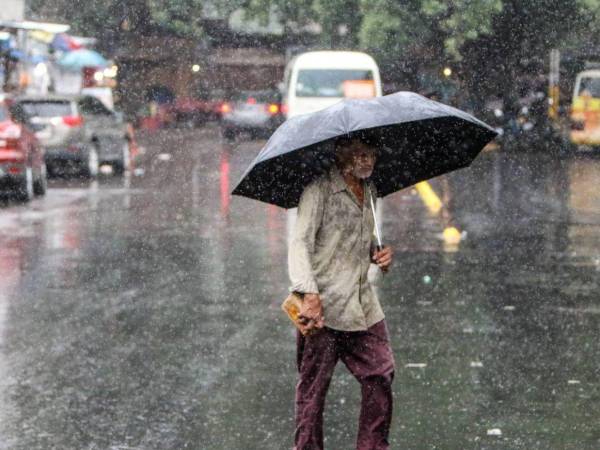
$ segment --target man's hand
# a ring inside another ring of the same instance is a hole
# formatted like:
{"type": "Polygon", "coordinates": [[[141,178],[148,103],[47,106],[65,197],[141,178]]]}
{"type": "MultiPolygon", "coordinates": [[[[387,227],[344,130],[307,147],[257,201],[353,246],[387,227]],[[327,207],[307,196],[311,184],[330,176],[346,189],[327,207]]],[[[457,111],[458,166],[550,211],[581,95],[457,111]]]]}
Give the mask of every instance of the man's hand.
{"type": "Polygon", "coordinates": [[[299,316],[300,330],[303,335],[308,335],[323,328],[323,314],[321,300],[319,294],[306,293],[303,297],[302,307],[301,307],[299,316]]]}
{"type": "Polygon", "coordinates": [[[392,263],[393,257],[393,250],[388,245],[381,250],[374,253],[373,258],[373,262],[376,263],[383,272],[387,272],[392,263]]]}

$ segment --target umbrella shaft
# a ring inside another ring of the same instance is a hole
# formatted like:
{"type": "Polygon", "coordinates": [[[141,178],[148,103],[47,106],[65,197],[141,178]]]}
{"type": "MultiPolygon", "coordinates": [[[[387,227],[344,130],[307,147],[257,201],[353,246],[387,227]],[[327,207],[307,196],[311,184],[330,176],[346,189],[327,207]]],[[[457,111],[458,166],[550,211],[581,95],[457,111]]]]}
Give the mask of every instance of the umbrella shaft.
{"type": "Polygon", "coordinates": [[[374,202],[372,195],[372,193],[370,193],[369,198],[370,196],[370,200],[373,217],[374,218],[375,230],[377,241],[377,250],[380,251],[383,247],[383,245],[381,241],[381,237],[379,229],[378,221],[377,220],[374,202]]]}

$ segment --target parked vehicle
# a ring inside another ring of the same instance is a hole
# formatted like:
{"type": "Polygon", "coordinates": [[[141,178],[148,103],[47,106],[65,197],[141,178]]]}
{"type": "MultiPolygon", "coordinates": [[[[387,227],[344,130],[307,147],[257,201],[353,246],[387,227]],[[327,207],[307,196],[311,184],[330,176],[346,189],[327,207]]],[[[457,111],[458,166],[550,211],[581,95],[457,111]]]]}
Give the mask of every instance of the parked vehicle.
{"type": "Polygon", "coordinates": [[[162,109],[161,114],[166,118],[167,125],[186,124],[189,126],[199,126],[204,124],[209,121],[221,120],[223,105],[226,101],[226,93],[222,90],[211,90],[213,91],[203,92],[194,97],[178,97],[172,102],[161,106],[162,109]]]}
{"type": "Polygon", "coordinates": [[[573,95],[571,110],[571,127],[570,138],[573,145],[591,147],[600,148],[600,70],[586,70],[577,74],[573,95]]]}
{"type": "Polygon", "coordinates": [[[34,195],[44,195],[47,189],[46,168],[44,161],[44,151],[36,137],[32,128],[35,128],[21,107],[3,99],[0,99],[0,192],[12,194],[20,201],[28,202],[33,199],[34,195]]]}
{"type": "Polygon", "coordinates": [[[341,51],[320,51],[304,53],[292,59],[288,64],[285,71],[283,87],[284,95],[284,102],[287,117],[293,117],[300,114],[314,112],[332,105],[346,97],[365,98],[382,95],[382,86],[378,66],[372,57],[364,53],[341,51]]]}
{"type": "Polygon", "coordinates": [[[248,91],[242,92],[231,101],[223,104],[222,109],[221,129],[223,137],[230,140],[234,139],[239,134],[245,132],[249,133],[253,137],[266,137],[272,133],[277,127],[285,121],[285,117],[282,111],[281,98],[281,94],[275,90],[265,90],[263,91],[248,91]]]}
{"type": "Polygon", "coordinates": [[[47,96],[43,97],[19,97],[17,102],[31,118],[31,122],[41,127],[36,135],[46,148],[46,164],[50,173],[68,172],[74,169],[81,175],[87,177],[95,177],[98,173],[99,165],[106,163],[112,165],[117,173],[121,173],[130,168],[130,155],[125,124],[120,114],[107,108],[99,99],[91,96],[47,96]]]}

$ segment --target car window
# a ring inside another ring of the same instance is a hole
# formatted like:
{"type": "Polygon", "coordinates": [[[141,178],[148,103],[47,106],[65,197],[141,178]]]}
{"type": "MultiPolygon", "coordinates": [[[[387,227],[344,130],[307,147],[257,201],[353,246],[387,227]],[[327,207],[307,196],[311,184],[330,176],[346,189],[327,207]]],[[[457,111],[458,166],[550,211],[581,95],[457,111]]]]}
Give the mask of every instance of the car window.
{"type": "Polygon", "coordinates": [[[250,99],[254,99],[258,103],[277,103],[281,101],[281,94],[277,91],[272,91],[245,91],[240,93],[236,96],[235,100],[245,102],[250,99]]]}
{"type": "Polygon", "coordinates": [[[343,88],[344,81],[373,80],[373,72],[369,70],[341,69],[307,69],[298,71],[298,77],[296,85],[296,95],[299,97],[344,97],[343,88]]]}
{"type": "Polygon", "coordinates": [[[9,115],[7,109],[2,105],[0,105],[0,121],[5,121],[9,119],[9,115]]]}
{"type": "Polygon", "coordinates": [[[19,104],[30,117],[59,117],[72,115],[72,109],[69,101],[59,101],[61,100],[53,101],[46,100],[42,101],[20,101],[19,104]]]}
{"type": "Polygon", "coordinates": [[[581,79],[579,91],[579,95],[585,94],[595,98],[600,98],[600,78],[587,77],[581,79]]]}
{"type": "Polygon", "coordinates": [[[83,115],[102,115],[109,116],[113,113],[99,100],[93,97],[85,97],[78,101],[78,104],[80,111],[83,115]]]}

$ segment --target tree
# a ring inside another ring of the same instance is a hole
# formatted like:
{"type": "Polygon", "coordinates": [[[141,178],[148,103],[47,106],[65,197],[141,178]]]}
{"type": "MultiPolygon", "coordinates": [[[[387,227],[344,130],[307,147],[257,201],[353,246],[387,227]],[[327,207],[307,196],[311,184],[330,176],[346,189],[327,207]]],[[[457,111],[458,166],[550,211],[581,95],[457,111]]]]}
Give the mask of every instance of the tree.
{"type": "Polygon", "coordinates": [[[513,0],[504,0],[502,11],[495,15],[491,29],[488,33],[462,45],[460,51],[463,58],[463,70],[471,76],[473,87],[480,92],[492,91],[517,96],[524,93],[517,91],[524,87],[525,83],[514,82],[520,78],[527,77],[531,78],[532,73],[544,74],[547,69],[546,62],[550,49],[563,47],[568,44],[582,47],[588,44],[593,34],[593,29],[597,24],[600,2],[593,0],[579,0],[575,2],[564,0],[536,0],[528,2],[513,0]]]}
{"type": "Polygon", "coordinates": [[[204,2],[200,0],[96,0],[92,2],[84,0],[30,0],[28,6],[32,17],[42,17],[47,20],[54,20],[70,24],[75,33],[97,37],[101,40],[106,36],[125,31],[132,31],[142,34],[149,34],[158,30],[184,37],[196,37],[202,34],[202,26],[200,20],[202,16],[204,2]]]}
{"type": "Polygon", "coordinates": [[[241,5],[248,17],[260,19],[266,24],[270,14],[275,14],[281,21],[287,32],[299,32],[308,25],[318,25],[322,31],[320,35],[322,44],[331,48],[355,48],[358,44],[358,35],[362,20],[362,16],[360,8],[360,0],[300,0],[296,1],[282,0],[251,0],[246,4],[241,5]]]}

